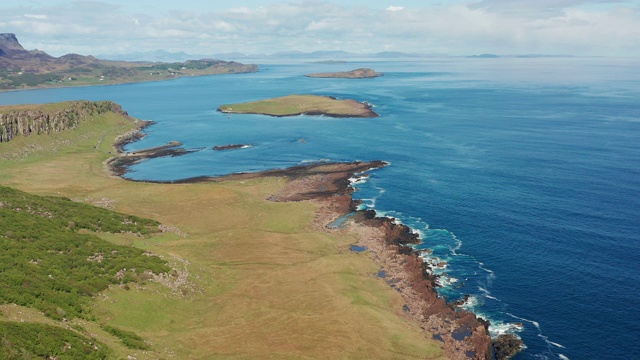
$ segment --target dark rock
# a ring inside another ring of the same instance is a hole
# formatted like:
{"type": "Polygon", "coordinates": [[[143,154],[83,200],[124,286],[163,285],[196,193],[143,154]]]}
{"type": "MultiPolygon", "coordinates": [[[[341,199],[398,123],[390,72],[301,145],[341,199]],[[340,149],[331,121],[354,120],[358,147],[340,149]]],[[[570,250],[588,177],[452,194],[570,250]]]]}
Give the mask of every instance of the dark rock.
{"type": "Polygon", "coordinates": [[[492,346],[495,358],[495,359],[500,360],[508,359],[514,356],[521,351],[523,344],[522,340],[512,334],[504,334],[492,340],[492,346]]]}
{"type": "Polygon", "coordinates": [[[0,49],[5,53],[9,53],[15,51],[26,51],[18,41],[16,35],[12,33],[0,33],[0,49]]]}
{"type": "Polygon", "coordinates": [[[462,298],[464,299],[459,299],[453,302],[453,305],[458,307],[462,306],[467,302],[470,297],[471,296],[467,294],[462,298]]]}
{"type": "Polygon", "coordinates": [[[231,144],[229,145],[225,145],[215,146],[214,145],[213,150],[220,151],[237,149],[248,148],[252,147],[252,145],[246,144],[231,144]]]}
{"type": "Polygon", "coordinates": [[[465,340],[465,338],[470,337],[472,334],[471,329],[468,327],[463,327],[465,328],[460,328],[455,331],[452,334],[452,338],[453,336],[454,340],[461,341],[465,340]]]}

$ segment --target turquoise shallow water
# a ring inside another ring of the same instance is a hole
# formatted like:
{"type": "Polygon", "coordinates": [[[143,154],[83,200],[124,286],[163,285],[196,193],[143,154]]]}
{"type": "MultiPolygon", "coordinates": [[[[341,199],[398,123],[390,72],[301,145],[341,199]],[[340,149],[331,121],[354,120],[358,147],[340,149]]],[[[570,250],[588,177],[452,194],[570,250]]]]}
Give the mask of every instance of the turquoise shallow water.
{"type": "Polygon", "coordinates": [[[634,59],[438,59],[420,62],[366,62],[337,65],[303,63],[262,65],[259,74],[184,78],[172,81],[110,86],[0,93],[0,104],[46,102],[75,99],[113,99],[135,117],[157,121],[142,141],[129,145],[130,150],[160,145],[172,140],[182,141],[187,149],[204,149],[181,157],[156,159],[137,165],[128,176],[135,179],[165,180],[285,167],[311,161],[386,160],[392,165],[373,172],[355,196],[364,200],[364,205],[394,217],[420,231],[426,246],[449,265],[443,272],[441,294],[455,300],[470,293],[469,308],[492,321],[491,332],[515,331],[528,346],[519,359],[613,359],[640,358],[640,352],[634,344],[640,336],[640,106],[640,63],[634,59]],[[317,117],[274,118],[256,115],[227,115],[214,111],[221,104],[292,94],[312,93],[371,102],[381,117],[374,119],[336,119],[317,117]],[[386,76],[368,80],[312,79],[300,76],[308,72],[346,70],[341,67],[373,67],[386,76]],[[252,144],[252,148],[213,152],[213,145],[252,144]],[[522,322],[523,329],[508,324],[522,322]]]}

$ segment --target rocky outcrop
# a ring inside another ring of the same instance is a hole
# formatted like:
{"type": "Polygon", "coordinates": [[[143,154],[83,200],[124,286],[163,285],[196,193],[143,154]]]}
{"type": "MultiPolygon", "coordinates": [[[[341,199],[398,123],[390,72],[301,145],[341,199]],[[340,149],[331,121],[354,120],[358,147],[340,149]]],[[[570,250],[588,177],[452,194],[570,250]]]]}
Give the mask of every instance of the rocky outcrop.
{"type": "Polygon", "coordinates": [[[26,51],[18,41],[16,35],[12,33],[2,33],[0,36],[0,54],[7,53],[15,51],[26,51]]]}
{"type": "Polygon", "coordinates": [[[241,149],[251,148],[253,146],[249,144],[230,144],[228,145],[218,145],[213,147],[213,150],[220,151],[228,150],[241,149]]]}
{"type": "Polygon", "coordinates": [[[496,360],[502,360],[509,359],[516,355],[523,348],[523,343],[521,339],[512,334],[504,334],[493,340],[492,345],[496,360]]]}
{"type": "Polygon", "coordinates": [[[23,68],[28,70],[34,66],[39,66],[43,63],[51,61],[55,58],[41,51],[37,50],[28,51],[20,44],[15,34],[11,33],[0,33],[0,68],[11,71],[18,71],[23,68]]]}
{"type": "Polygon", "coordinates": [[[46,105],[32,106],[26,109],[24,106],[14,107],[0,107],[0,142],[7,142],[11,140],[16,136],[29,136],[33,134],[49,134],[58,132],[69,129],[75,129],[82,122],[86,121],[93,116],[111,112],[117,113],[125,116],[129,116],[119,105],[111,101],[100,101],[96,102],[86,101],[75,101],[65,103],[61,106],[46,105]]]}

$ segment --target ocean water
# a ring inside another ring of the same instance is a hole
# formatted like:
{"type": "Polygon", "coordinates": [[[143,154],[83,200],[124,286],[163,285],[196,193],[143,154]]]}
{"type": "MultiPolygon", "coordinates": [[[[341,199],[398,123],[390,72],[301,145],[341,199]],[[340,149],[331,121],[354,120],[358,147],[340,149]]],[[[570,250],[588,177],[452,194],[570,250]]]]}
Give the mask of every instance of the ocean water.
{"type": "Polygon", "coordinates": [[[425,61],[354,62],[347,64],[322,64],[302,63],[261,65],[258,73],[250,74],[184,78],[171,81],[96,87],[23,91],[0,93],[0,104],[37,103],[76,99],[115,99],[134,117],[156,121],[144,139],[127,147],[131,150],[160,145],[173,140],[181,141],[186,148],[201,150],[181,157],[149,160],[134,167],[127,177],[140,180],[173,180],[188,177],[280,168],[315,161],[387,160],[391,166],[373,171],[355,195],[365,206],[394,217],[422,234],[423,244],[417,247],[434,249],[426,261],[447,261],[447,266],[441,269],[441,294],[452,300],[471,295],[465,306],[492,322],[491,333],[514,332],[523,339],[527,347],[516,359],[640,359],[640,248],[640,62],[635,59],[576,59],[541,58],[537,59],[433,59],[425,61]],[[285,95],[296,93],[327,95],[370,102],[381,116],[374,119],[335,119],[318,116],[279,118],[256,115],[228,115],[216,112],[218,105],[285,95]],[[303,73],[345,70],[369,66],[386,75],[380,78],[358,80],[305,78],[303,73]],[[252,144],[251,148],[213,152],[213,145],[252,144]]]}

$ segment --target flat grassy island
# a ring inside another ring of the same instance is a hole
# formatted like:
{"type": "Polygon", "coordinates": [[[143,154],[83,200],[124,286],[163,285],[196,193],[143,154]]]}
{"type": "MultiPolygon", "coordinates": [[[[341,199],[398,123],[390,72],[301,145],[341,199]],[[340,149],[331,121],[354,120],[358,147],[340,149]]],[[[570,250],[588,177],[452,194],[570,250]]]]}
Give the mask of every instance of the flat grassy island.
{"type": "Polygon", "coordinates": [[[369,68],[360,68],[354,70],[342,72],[335,72],[315,73],[306,75],[307,77],[320,78],[341,78],[352,79],[373,78],[378,77],[383,75],[378,73],[374,70],[369,68]]]}
{"type": "Polygon", "coordinates": [[[217,110],[226,113],[249,114],[260,114],[280,117],[302,115],[323,115],[331,117],[355,117],[370,118],[380,116],[371,110],[371,106],[366,103],[361,103],[354,100],[339,100],[332,97],[311,95],[290,95],[282,97],[244,103],[221,105],[217,110]]]}

